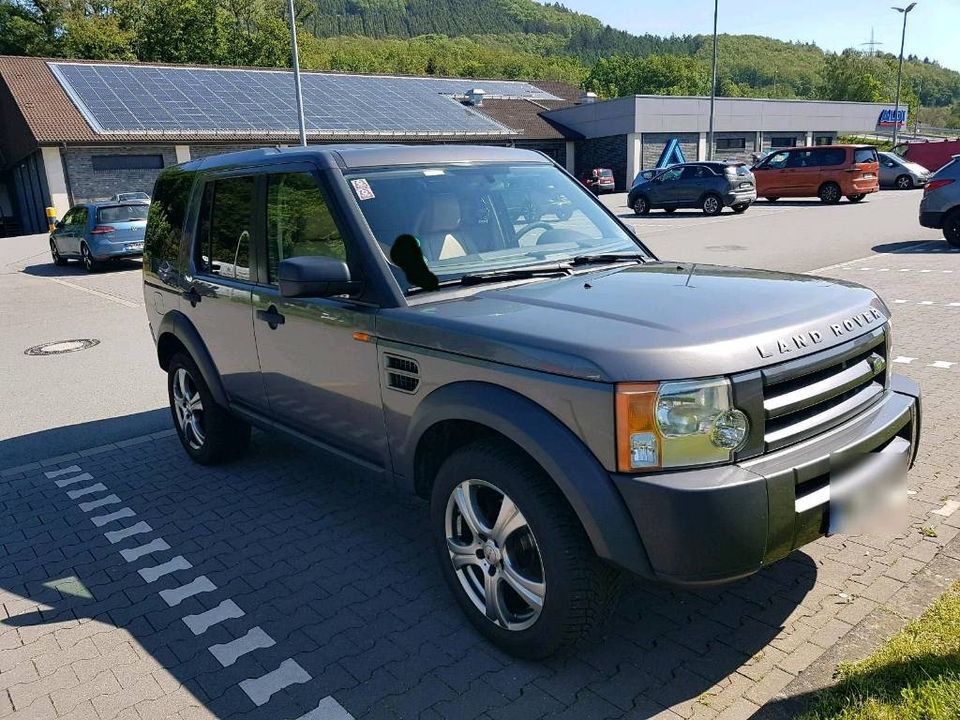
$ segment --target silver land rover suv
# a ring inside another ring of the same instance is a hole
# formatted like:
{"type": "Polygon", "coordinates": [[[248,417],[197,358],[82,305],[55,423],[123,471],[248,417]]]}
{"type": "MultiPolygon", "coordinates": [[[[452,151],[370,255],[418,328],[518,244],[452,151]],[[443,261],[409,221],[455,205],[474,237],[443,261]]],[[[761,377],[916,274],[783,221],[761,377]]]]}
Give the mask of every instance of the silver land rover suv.
{"type": "Polygon", "coordinates": [[[148,221],[143,273],[147,313],[161,368],[166,372],[174,424],[187,454],[200,463],[226,462],[246,450],[252,425],[289,434],[348,460],[428,500],[437,556],[451,590],[467,616],[489,639],[516,655],[538,658],[578,639],[612,606],[621,571],[680,586],[702,586],[745,577],[843,524],[853,488],[861,499],[883,493],[892,473],[903,475],[916,453],[921,418],[918,386],[891,373],[888,309],[872,291],[855,284],[815,277],[659,260],[579,182],[542,154],[517,149],[461,146],[319,146],[257,150],[200,159],[165,170],[156,183],[148,221]],[[511,210],[531,185],[557,201],[531,219],[511,210]]]}

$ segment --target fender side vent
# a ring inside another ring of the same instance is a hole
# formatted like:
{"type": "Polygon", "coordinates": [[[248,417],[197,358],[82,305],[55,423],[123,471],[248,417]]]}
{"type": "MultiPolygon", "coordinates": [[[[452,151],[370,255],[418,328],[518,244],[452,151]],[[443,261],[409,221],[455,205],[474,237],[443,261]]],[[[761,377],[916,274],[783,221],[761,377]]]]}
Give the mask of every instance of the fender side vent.
{"type": "Polygon", "coordinates": [[[386,380],[387,386],[398,391],[408,393],[415,393],[418,388],[420,380],[419,375],[419,366],[414,360],[384,353],[386,380]]]}

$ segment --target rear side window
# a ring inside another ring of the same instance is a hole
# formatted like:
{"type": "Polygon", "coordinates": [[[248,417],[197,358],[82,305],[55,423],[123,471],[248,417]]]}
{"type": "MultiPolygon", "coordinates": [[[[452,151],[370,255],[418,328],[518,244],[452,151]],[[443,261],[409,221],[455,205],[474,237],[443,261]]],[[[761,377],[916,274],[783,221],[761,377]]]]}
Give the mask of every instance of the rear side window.
{"type": "Polygon", "coordinates": [[[346,261],[346,250],[344,242],[321,191],[309,172],[268,175],[267,211],[268,279],[270,283],[277,283],[279,263],[284,259],[307,255],[321,256],[346,261]]]}
{"type": "Polygon", "coordinates": [[[195,259],[201,272],[244,280],[250,280],[250,254],[255,178],[251,176],[239,176],[216,180],[205,185],[201,207],[197,241],[198,255],[195,259]]]}
{"type": "Polygon", "coordinates": [[[143,205],[109,206],[99,208],[97,212],[97,223],[114,223],[146,220],[148,213],[148,207],[146,204],[143,205]]]}
{"type": "Polygon", "coordinates": [[[185,216],[194,180],[194,174],[177,168],[172,168],[163,172],[157,179],[147,217],[147,227],[145,233],[144,267],[156,272],[158,264],[167,261],[172,261],[178,254],[185,216]]]}
{"type": "Polygon", "coordinates": [[[821,166],[834,166],[843,165],[846,161],[847,153],[845,149],[841,148],[831,148],[815,151],[819,157],[821,166]]]}
{"type": "Polygon", "coordinates": [[[715,173],[703,166],[689,166],[684,168],[682,174],[682,179],[692,179],[713,177],[715,173]]]}
{"type": "Polygon", "coordinates": [[[854,164],[869,163],[874,163],[878,162],[878,158],[876,150],[873,148],[859,148],[854,151],[854,164]]]}

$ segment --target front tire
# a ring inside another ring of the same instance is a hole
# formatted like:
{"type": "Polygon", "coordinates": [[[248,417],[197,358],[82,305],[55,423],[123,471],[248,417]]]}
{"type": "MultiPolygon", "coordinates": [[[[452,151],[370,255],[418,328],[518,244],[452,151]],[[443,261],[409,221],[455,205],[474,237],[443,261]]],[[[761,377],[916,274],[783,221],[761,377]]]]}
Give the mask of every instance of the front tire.
{"type": "Polygon", "coordinates": [[[431,497],[431,524],[441,571],[463,612],[484,636],[510,654],[529,659],[547,657],[561,647],[575,643],[610,612],[619,593],[619,572],[597,559],[578,519],[549,477],[529,457],[502,441],[482,440],[457,450],[443,463],[433,487],[431,497]]]}
{"type": "Polygon", "coordinates": [[[631,207],[636,215],[641,216],[649,214],[651,208],[649,202],[645,196],[639,195],[633,202],[631,207]]]}
{"type": "Polygon", "coordinates": [[[703,198],[701,206],[703,213],[708,216],[717,216],[722,212],[723,206],[723,202],[721,198],[714,194],[708,194],[703,198]]]}
{"type": "Polygon", "coordinates": [[[240,457],[248,449],[250,438],[250,426],[216,403],[194,361],[185,353],[176,353],[168,365],[168,395],[174,424],[183,447],[193,460],[204,465],[213,465],[240,457]]]}
{"type": "Polygon", "coordinates": [[[671,208],[665,208],[664,210],[667,214],[671,214],[675,212],[677,208],[673,207],[669,207],[671,208]]]}
{"type": "Polygon", "coordinates": [[[943,235],[946,241],[952,246],[956,248],[960,248],[960,208],[952,210],[945,218],[943,225],[943,235]]]}
{"type": "Polygon", "coordinates": [[[67,259],[62,257],[60,254],[55,242],[52,238],[49,243],[50,245],[51,256],[55,266],[62,267],[67,265],[67,259]]]}
{"type": "Polygon", "coordinates": [[[865,198],[865,194],[855,194],[847,197],[848,201],[852,203],[857,203],[861,201],[865,198]]]}
{"type": "Polygon", "coordinates": [[[773,197],[767,197],[764,199],[768,202],[773,203],[777,202],[780,198],[775,196],[773,197]]]}
{"type": "Polygon", "coordinates": [[[818,196],[822,203],[832,205],[840,202],[842,196],[842,192],[840,186],[833,182],[823,183],[819,190],[818,196]]]}
{"type": "Polygon", "coordinates": [[[901,175],[896,178],[895,183],[895,187],[899,190],[909,190],[913,188],[914,184],[912,178],[908,175],[901,175]]]}
{"type": "Polygon", "coordinates": [[[740,205],[732,207],[733,212],[737,214],[743,214],[749,207],[749,205],[740,205]]]}

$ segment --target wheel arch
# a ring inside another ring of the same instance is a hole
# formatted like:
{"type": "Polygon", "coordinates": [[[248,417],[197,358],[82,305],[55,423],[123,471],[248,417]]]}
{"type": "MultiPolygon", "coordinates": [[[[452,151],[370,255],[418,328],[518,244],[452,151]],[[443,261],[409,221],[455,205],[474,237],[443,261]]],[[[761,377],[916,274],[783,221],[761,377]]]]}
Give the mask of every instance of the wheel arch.
{"type": "Polygon", "coordinates": [[[170,360],[178,352],[187,352],[196,364],[211,394],[219,405],[226,407],[229,402],[218,370],[198,331],[186,315],[176,309],[165,314],[159,325],[157,333],[157,353],[158,363],[164,371],[168,370],[170,360]]]}
{"type": "Polygon", "coordinates": [[[406,453],[398,459],[397,469],[409,489],[427,498],[437,472],[445,459],[459,447],[485,437],[493,437],[513,445],[537,463],[557,486],[580,521],[597,555],[642,576],[653,577],[652,571],[637,528],[609,474],[582,441],[556,417],[529,399],[511,390],[487,383],[467,381],[448,385],[433,391],[420,405],[410,424],[404,446],[406,453]]]}

